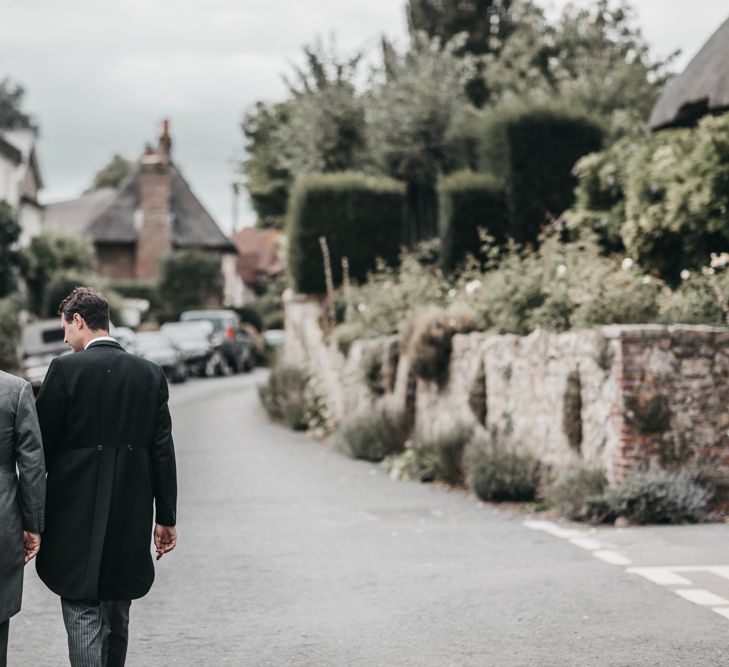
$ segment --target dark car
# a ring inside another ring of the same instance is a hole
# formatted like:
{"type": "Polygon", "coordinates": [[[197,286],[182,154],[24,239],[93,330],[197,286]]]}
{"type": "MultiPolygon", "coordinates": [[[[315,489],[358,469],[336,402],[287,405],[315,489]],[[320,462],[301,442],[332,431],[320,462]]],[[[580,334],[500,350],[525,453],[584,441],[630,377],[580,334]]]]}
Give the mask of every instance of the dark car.
{"type": "Polygon", "coordinates": [[[189,375],[204,376],[221,375],[225,373],[227,367],[220,344],[215,343],[213,325],[207,321],[191,321],[187,322],[174,322],[163,324],[159,331],[166,336],[180,352],[187,366],[189,375]]]}
{"type": "Polygon", "coordinates": [[[220,344],[225,362],[234,373],[251,370],[255,366],[254,355],[254,343],[251,335],[242,328],[240,317],[234,310],[194,310],[183,312],[180,317],[180,322],[208,321],[213,327],[213,343],[220,344]]]}
{"type": "Polygon", "coordinates": [[[26,324],[23,328],[20,345],[22,358],[21,365],[21,376],[31,383],[33,390],[37,393],[45,377],[49,365],[54,358],[66,353],[71,353],[69,346],[64,343],[64,332],[58,318],[41,320],[26,324]]]}
{"type": "Polygon", "coordinates": [[[136,354],[160,366],[170,382],[184,382],[187,378],[187,367],[180,352],[164,334],[158,331],[138,333],[135,338],[136,348],[136,354]]]}

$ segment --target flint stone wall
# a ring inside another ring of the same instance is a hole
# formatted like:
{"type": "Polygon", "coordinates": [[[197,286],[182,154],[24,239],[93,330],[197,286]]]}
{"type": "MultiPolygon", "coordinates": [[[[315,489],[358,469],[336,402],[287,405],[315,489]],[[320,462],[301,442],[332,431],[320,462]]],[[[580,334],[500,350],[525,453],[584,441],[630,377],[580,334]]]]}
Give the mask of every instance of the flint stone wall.
{"type": "Polygon", "coordinates": [[[295,297],[286,303],[286,340],[283,352],[285,362],[304,365],[317,376],[332,413],[340,420],[356,412],[370,409],[377,401],[386,400],[404,409],[408,393],[414,386],[415,430],[429,435],[459,422],[473,423],[478,428],[496,429],[513,447],[530,453],[556,470],[580,463],[604,469],[612,483],[620,480],[631,467],[656,456],[665,464],[679,465],[689,460],[711,461],[716,483],[729,489],[729,329],[700,326],[619,325],[562,333],[537,331],[526,337],[480,333],[454,336],[448,383],[440,389],[435,383],[413,379],[405,356],[399,358],[394,389],[383,398],[374,397],[364,382],[361,359],[373,347],[382,354],[385,367],[392,338],[355,341],[346,357],[325,336],[320,325],[321,304],[295,297]],[[480,374],[485,380],[485,423],[480,425],[469,402],[480,374]]]}

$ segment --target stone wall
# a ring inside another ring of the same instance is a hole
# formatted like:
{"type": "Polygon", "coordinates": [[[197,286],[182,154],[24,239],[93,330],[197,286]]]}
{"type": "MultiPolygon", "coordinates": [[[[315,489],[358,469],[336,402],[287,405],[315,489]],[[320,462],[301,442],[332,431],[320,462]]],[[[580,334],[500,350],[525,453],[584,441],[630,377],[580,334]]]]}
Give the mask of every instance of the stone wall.
{"type": "MultiPolygon", "coordinates": [[[[526,337],[480,333],[454,336],[448,384],[441,390],[436,384],[417,380],[415,395],[415,429],[427,435],[461,422],[476,424],[476,428],[495,428],[515,447],[536,456],[544,463],[559,469],[581,462],[604,469],[613,483],[622,478],[631,466],[655,456],[667,464],[681,463],[692,458],[714,461],[717,482],[729,482],[729,330],[707,326],[615,326],[556,334],[539,330],[526,337]],[[470,404],[480,391],[485,410],[473,409],[470,404]]],[[[392,338],[356,341],[346,357],[326,340],[319,323],[320,303],[294,298],[286,303],[286,340],[283,357],[287,362],[306,365],[319,379],[332,413],[340,420],[353,412],[370,408],[376,400],[365,385],[361,368],[362,358],[368,348],[377,347],[385,361],[392,338]]],[[[388,399],[404,408],[409,384],[413,382],[406,358],[399,358],[395,386],[388,399]]]]}

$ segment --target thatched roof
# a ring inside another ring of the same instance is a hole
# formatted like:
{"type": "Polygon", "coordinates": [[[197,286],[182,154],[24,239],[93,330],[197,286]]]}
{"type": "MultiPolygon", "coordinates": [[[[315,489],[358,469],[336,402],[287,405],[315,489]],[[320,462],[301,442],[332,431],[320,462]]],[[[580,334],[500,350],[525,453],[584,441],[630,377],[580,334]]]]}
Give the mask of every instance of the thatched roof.
{"type": "Polygon", "coordinates": [[[668,127],[692,125],[700,118],[705,115],[729,110],[729,20],[728,18],[706,43],[681,74],[668,84],[651,114],[649,125],[653,131],[668,127]]]}

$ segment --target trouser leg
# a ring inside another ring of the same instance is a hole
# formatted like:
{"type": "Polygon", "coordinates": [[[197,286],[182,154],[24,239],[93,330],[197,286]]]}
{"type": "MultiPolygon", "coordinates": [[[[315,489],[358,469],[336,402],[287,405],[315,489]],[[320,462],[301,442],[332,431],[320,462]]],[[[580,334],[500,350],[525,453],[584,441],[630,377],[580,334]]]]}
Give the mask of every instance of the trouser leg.
{"type": "Polygon", "coordinates": [[[99,601],[75,601],[62,598],[61,602],[64,622],[68,636],[69,656],[71,667],[102,667],[101,654],[102,621],[99,601]]]}
{"type": "Polygon", "coordinates": [[[124,667],[127,652],[129,616],[131,601],[101,601],[101,612],[103,624],[102,637],[102,664],[106,667],[124,667]]]}
{"type": "Polygon", "coordinates": [[[0,624],[0,667],[7,667],[7,650],[8,642],[9,624],[9,620],[6,621],[0,624]]]}

